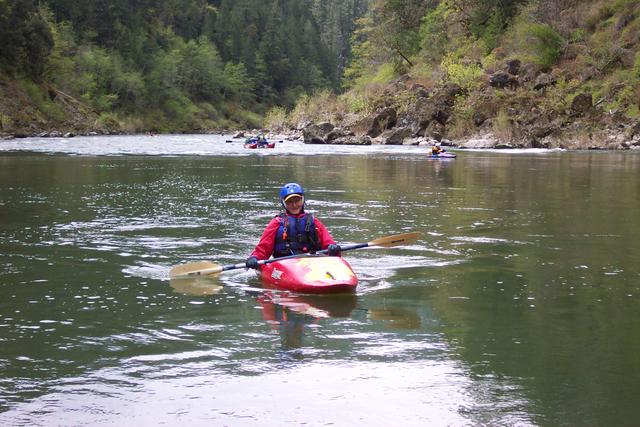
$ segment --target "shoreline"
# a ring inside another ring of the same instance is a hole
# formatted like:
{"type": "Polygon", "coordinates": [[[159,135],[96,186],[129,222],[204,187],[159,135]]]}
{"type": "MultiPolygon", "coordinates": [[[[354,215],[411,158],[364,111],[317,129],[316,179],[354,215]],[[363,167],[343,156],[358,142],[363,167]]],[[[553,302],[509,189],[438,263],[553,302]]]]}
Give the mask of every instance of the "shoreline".
{"type": "MultiPolygon", "coordinates": [[[[636,138],[630,141],[628,135],[623,131],[616,134],[609,134],[600,138],[597,142],[592,139],[588,141],[569,138],[549,138],[544,147],[530,147],[519,145],[503,143],[492,134],[487,133],[466,139],[454,140],[442,140],[441,144],[445,147],[458,150],[477,150],[508,151],[518,149],[538,149],[546,151],[633,151],[640,150],[640,138],[636,138]]],[[[22,133],[11,135],[0,135],[0,141],[7,141],[17,139],[42,138],[58,138],[71,139],[77,137],[122,136],[147,136],[152,137],[166,135],[217,135],[231,139],[244,139],[246,135],[255,134],[255,130],[240,131],[236,130],[206,131],[208,132],[150,133],[101,132],[93,130],[89,132],[42,132],[35,134],[22,133]]],[[[272,132],[264,130],[268,140],[279,141],[301,141],[308,144],[314,144],[304,141],[303,133],[298,131],[288,132],[272,132]]],[[[426,138],[407,138],[405,143],[397,144],[387,144],[375,142],[366,145],[408,145],[429,147],[435,142],[426,138]]],[[[337,146],[344,145],[340,143],[324,142],[323,145],[333,145],[337,146]]]]}

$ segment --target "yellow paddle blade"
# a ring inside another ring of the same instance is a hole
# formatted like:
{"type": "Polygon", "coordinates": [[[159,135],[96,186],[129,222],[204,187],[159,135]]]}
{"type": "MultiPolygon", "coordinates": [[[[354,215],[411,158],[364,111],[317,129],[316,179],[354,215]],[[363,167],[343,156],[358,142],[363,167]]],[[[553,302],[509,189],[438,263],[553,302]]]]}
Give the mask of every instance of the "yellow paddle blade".
{"type": "Polygon", "coordinates": [[[169,273],[170,278],[188,277],[192,276],[203,275],[208,275],[218,273],[222,271],[222,266],[211,262],[205,261],[200,262],[192,263],[181,265],[176,266],[171,269],[169,273]]]}
{"type": "Polygon", "coordinates": [[[378,238],[378,239],[368,242],[368,246],[376,246],[389,247],[408,244],[413,243],[421,236],[421,232],[412,232],[408,233],[378,238]]]}

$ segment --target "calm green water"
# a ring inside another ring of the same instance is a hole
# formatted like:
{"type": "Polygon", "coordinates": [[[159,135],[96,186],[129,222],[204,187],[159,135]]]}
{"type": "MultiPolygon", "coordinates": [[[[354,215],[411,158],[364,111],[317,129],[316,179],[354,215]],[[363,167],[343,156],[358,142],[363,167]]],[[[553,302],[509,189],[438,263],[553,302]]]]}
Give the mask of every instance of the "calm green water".
{"type": "Polygon", "coordinates": [[[270,152],[249,152],[218,137],[113,138],[0,142],[0,425],[277,425],[636,425],[640,361],[640,156],[635,153],[557,152],[461,152],[455,161],[425,161],[423,147],[348,147],[312,147],[286,141],[270,152]],[[335,298],[264,292],[252,271],[227,271],[218,280],[178,285],[167,280],[171,265],[200,260],[235,264],[246,257],[277,208],[278,187],[288,181],[298,181],[308,190],[308,208],[322,218],[338,242],[351,243],[409,231],[423,231],[423,238],[409,247],[357,250],[344,254],[362,281],[356,296],[335,298]]]}

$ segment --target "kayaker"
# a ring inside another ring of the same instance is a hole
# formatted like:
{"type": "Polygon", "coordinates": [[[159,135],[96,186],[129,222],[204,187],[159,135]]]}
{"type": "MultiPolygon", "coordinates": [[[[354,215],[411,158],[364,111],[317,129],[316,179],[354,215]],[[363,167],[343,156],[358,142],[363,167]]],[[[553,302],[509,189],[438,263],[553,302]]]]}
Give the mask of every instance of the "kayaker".
{"type": "Polygon", "coordinates": [[[439,142],[432,146],[431,155],[437,156],[438,155],[445,152],[445,151],[441,146],[441,142],[440,144],[439,142]]]}
{"type": "Polygon", "coordinates": [[[266,147],[268,144],[268,142],[263,134],[259,134],[257,138],[257,143],[258,147],[266,147]]]}
{"type": "Polygon", "coordinates": [[[245,263],[246,267],[256,269],[260,267],[258,261],[268,259],[272,256],[277,257],[306,253],[313,253],[319,250],[327,249],[330,256],[340,256],[340,247],[335,242],[331,235],[322,222],[310,213],[305,212],[305,194],[303,188],[298,183],[287,183],[281,189],[279,195],[280,201],[285,211],[274,217],[267,225],[257,245],[245,263]]]}

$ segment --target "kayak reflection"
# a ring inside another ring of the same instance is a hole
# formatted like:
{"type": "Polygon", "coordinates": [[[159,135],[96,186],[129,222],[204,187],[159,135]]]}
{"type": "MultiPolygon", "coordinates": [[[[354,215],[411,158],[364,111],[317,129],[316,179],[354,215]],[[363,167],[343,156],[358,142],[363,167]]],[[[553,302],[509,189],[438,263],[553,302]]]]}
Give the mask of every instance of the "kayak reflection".
{"type": "Polygon", "coordinates": [[[287,292],[279,292],[265,291],[257,298],[263,309],[263,316],[267,321],[281,320],[276,312],[281,311],[285,314],[291,312],[309,316],[316,319],[334,317],[348,317],[356,306],[357,302],[357,297],[353,294],[327,295],[313,295],[295,294],[287,292]]]}
{"type": "MultiPolygon", "coordinates": [[[[258,291],[249,291],[248,293],[254,296],[262,309],[262,316],[281,337],[282,344],[285,349],[293,349],[302,347],[303,338],[305,325],[316,323],[321,319],[349,317],[357,304],[357,297],[354,293],[338,294],[301,294],[269,289],[258,291]]],[[[199,276],[194,278],[171,279],[170,284],[175,292],[195,296],[205,296],[217,294],[224,288],[215,278],[209,278],[205,276],[199,276]]]]}
{"type": "Polygon", "coordinates": [[[274,329],[280,333],[283,347],[287,349],[298,348],[302,346],[305,325],[316,323],[320,319],[335,317],[349,317],[357,305],[357,297],[353,294],[329,295],[306,295],[281,292],[265,291],[256,297],[262,309],[263,319],[270,323],[274,329]]]}

